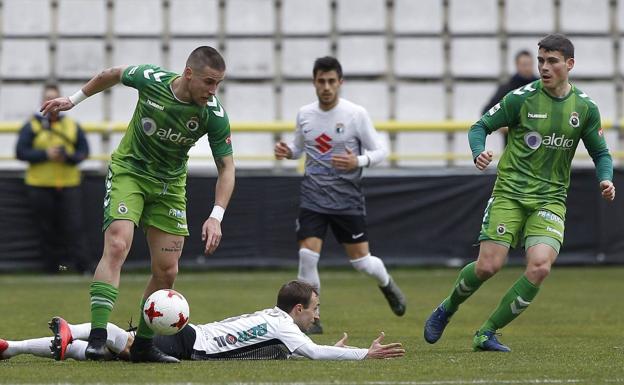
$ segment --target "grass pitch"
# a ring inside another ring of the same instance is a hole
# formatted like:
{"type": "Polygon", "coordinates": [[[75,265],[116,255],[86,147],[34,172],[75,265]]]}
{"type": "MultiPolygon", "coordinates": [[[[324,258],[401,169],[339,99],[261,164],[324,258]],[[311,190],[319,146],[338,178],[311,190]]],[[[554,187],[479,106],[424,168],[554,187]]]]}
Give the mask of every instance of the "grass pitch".
{"type": "MultiPolygon", "coordinates": [[[[471,352],[472,335],[494,308],[502,295],[523,271],[518,268],[507,268],[488,282],[462,306],[437,344],[429,345],[422,338],[423,321],[449,291],[458,273],[457,269],[419,269],[393,270],[393,276],[408,298],[408,310],[404,317],[395,317],[372,281],[351,270],[322,271],[321,313],[325,334],[312,337],[319,344],[333,344],[347,330],[350,345],[367,347],[380,331],[386,331],[386,342],[401,341],[407,350],[406,358],[391,360],[369,360],[357,362],[325,362],[304,360],[272,361],[186,362],[179,365],[133,364],[122,362],[62,362],[22,355],[0,363],[0,383],[62,384],[66,383],[133,384],[171,383],[304,384],[348,384],[352,383],[422,385],[499,384],[605,384],[624,383],[624,345],[621,292],[624,267],[572,268],[555,267],[532,305],[515,321],[502,331],[501,341],[512,348],[512,353],[471,352]]],[[[89,317],[88,278],[70,276],[48,277],[24,275],[0,275],[0,337],[7,339],[23,339],[49,335],[46,322],[54,315],[62,315],[72,323],[87,322],[89,317]]],[[[221,271],[208,273],[181,272],[175,286],[189,299],[192,323],[203,323],[273,306],[279,286],[297,275],[294,271],[221,271]]],[[[123,274],[118,302],[110,320],[124,327],[129,319],[138,317],[138,303],[147,278],[146,274],[123,274]]]]}

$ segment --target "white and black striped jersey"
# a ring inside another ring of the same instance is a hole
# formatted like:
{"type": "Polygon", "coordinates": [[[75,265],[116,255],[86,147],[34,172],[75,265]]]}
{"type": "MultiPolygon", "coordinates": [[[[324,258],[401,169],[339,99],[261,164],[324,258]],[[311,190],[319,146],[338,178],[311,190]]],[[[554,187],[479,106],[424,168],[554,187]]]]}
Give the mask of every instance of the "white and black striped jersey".
{"type": "Polygon", "coordinates": [[[362,168],[378,164],[386,158],[388,151],[380,139],[365,108],[341,98],[337,105],[329,111],[320,109],[318,101],[304,106],[300,109],[297,115],[294,141],[289,146],[295,159],[300,157],[304,151],[306,155],[305,168],[305,175],[301,185],[301,207],[320,213],[348,215],[365,215],[364,199],[360,186],[362,168]],[[331,163],[332,155],[345,154],[347,148],[357,156],[359,168],[349,171],[341,171],[334,168],[331,163]]]}

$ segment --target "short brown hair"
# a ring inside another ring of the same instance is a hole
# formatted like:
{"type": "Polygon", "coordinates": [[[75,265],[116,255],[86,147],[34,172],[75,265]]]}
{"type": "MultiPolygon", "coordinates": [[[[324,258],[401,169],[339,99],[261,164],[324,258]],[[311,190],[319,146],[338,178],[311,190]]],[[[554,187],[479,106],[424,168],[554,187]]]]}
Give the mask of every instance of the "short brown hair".
{"type": "Polygon", "coordinates": [[[194,70],[199,70],[206,66],[218,71],[225,71],[226,67],[225,62],[223,58],[219,52],[215,48],[208,46],[201,46],[192,51],[186,62],[186,66],[194,70]]]}
{"type": "Polygon", "coordinates": [[[298,304],[302,304],[305,309],[309,307],[313,293],[318,295],[318,291],[311,285],[305,282],[297,280],[292,280],[282,286],[278,293],[277,300],[277,307],[288,313],[298,304]]]}
{"type": "Polygon", "coordinates": [[[538,46],[539,49],[543,49],[548,52],[554,51],[558,51],[562,54],[565,59],[574,58],[574,47],[571,41],[564,35],[559,33],[558,33],[548,35],[539,41],[538,46]]]}

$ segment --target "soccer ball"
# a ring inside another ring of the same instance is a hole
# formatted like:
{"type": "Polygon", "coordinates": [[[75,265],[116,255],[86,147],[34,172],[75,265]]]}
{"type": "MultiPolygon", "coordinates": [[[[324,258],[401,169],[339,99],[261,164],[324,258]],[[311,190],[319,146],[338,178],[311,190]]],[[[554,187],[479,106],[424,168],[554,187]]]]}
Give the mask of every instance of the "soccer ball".
{"type": "Polygon", "coordinates": [[[188,302],[180,293],[172,289],[161,289],[151,294],[146,301],[143,308],[143,317],[148,326],[157,334],[162,335],[174,335],[187,325],[190,315],[188,302]]]}

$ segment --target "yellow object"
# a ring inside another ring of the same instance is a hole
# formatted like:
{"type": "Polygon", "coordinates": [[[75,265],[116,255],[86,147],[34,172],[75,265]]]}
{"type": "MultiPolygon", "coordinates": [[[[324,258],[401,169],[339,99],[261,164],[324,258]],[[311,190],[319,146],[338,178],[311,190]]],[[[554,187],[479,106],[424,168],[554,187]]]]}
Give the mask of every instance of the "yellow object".
{"type": "MultiPolygon", "coordinates": [[[[39,163],[31,163],[26,172],[25,182],[27,185],[41,187],[54,187],[58,188],[67,187],[74,187],[79,185],[81,176],[80,171],[77,165],[61,162],[47,160],[39,163]]],[[[78,133],[78,129],[76,123],[68,117],[64,117],[59,121],[52,122],[50,129],[44,129],[40,121],[34,118],[30,122],[34,136],[33,143],[33,149],[45,150],[52,147],[63,147],[65,154],[70,155],[74,154],[78,133]]]]}

